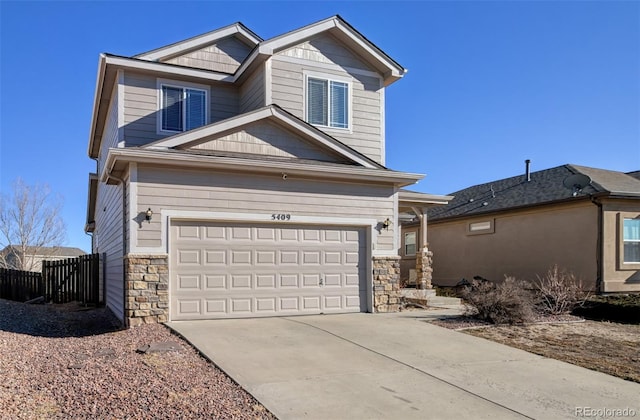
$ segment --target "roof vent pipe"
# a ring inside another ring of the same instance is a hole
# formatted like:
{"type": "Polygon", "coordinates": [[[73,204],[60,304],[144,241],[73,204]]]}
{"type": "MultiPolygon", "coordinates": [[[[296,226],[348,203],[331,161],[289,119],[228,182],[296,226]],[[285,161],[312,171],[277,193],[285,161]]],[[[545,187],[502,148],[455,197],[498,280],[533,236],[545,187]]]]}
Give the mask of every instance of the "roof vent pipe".
{"type": "Polygon", "coordinates": [[[530,163],[531,163],[530,159],[526,159],[525,161],[526,167],[526,181],[529,182],[531,181],[530,167],[530,163]]]}

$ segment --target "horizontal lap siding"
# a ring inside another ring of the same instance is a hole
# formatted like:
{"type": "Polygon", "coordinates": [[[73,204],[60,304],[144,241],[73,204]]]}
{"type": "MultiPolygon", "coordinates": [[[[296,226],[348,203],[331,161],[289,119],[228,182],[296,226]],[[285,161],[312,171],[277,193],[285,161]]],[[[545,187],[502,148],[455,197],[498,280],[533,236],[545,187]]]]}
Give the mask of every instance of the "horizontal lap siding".
{"type": "MultiPolygon", "coordinates": [[[[190,211],[269,214],[274,213],[287,213],[293,216],[320,216],[340,218],[368,218],[382,221],[394,215],[393,188],[367,185],[321,181],[301,180],[291,176],[284,182],[280,176],[258,176],[182,170],[180,171],[140,165],[138,169],[138,211],[143,211],[150,207],[156,212],[164,209],[190,211]]],[[[160,247],[160,218],[154,218],[150,225],[145,223],[138,233],[138,247],[160,247]]],[[[393,250],[393,226],[387,231],[383,230],[377,239],[376,249],[385,250],[393,250]]]]}
{"type": "MultiPolygon", "coordinates": [[[[124,135],[127,146],[141,146],[168,136],[169,135],[157,134],[158,102],[157,77],[136,73],[126,72],[124,79],[124,135]]],[[[209,107],[210,113],[209,117],[211,123],[223,120],[238,114],[238,89],[231,85],[221,83],[210,85],[210,100],[209,107]]],[[[173,81],[179,85],[180,81],[173,81]]]]}
{"type": "Polygon", "coordinates": [[[260,67],[246,80],[240,88],[239,95],[240,95],[239,104],[239,109],[242,114],[259,108],[265,106],[265,85],[264,70],[260,67]]]}
{"type": "Polygon", "coordinates": [[[273,58],[272,69],[272,94],[273,102],[281,106],[299,118],[304,119],[304,70],[324,74],[352,78],[352,99],[351,114],[352,128],[350,132],[345,130],[325,129],[330,135],[377,161],[381,161],[383,135],[381,121],[383,117],[381,110],[382,104],[380,79],[357,72],[350,72],[350,68],[341,68],[336,66],[355,68],[371,71],[365,65],[352,55],[348,60],[344,55],[349,51],[343,48],[335,48],[338,52],[329,48],[331,43],[318,43],[313,46],[313,40],[281,53],[278,53],[285,58],[280,59],[278,55],[273,58]],[[307,61],[297,61],[293,62],[287,61],[287,57],[307,61]],[[314,50],[314,48],[324,48],[324,50],[314,50]]]}
{"type": "Polygon", "coordinates": [[[123,265],[123,250],[122,225],[123,221],[122,208],[122,186],[118,185],[114,186],[100,183],[98,187],[96,211],[96,224],[97,228],[94,234],[95,252],[104,254],[106,295],[106,304],[119,319],[123,320],[124,315],[123,300],[123,286],[124,282],[123,265]]]}

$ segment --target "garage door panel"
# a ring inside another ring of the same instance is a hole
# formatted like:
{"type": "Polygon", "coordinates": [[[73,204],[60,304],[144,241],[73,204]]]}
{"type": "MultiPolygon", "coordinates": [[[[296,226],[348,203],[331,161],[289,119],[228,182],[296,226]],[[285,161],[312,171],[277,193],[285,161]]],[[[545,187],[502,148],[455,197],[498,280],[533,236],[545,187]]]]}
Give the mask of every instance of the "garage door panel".
{"type": "Polygon", "coordinates": [[[364,229],[349,227],[314,227],[294,225],[236,225],[212,222],[177,222],[171,229],[171,257],[170,311],[172,320],[349,312],[361,311],[366,299],[364,275],[366,265],[366,247],[364,229]]]}

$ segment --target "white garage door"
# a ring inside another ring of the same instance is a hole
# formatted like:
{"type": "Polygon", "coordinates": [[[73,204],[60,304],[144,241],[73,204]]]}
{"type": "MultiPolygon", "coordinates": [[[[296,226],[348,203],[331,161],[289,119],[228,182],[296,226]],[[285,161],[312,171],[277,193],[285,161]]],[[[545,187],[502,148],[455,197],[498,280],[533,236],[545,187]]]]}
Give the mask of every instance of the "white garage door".
{"type": "Polygon", "coordinates": [[[366,239],[364,229],[356,227],[325,227],[298,225],[250,225],[207,222],[183,222],[173,222],[171,230],[171,251],[170,312],[172,320],[179,320],[351,312],[366,311],[366,239]]]}

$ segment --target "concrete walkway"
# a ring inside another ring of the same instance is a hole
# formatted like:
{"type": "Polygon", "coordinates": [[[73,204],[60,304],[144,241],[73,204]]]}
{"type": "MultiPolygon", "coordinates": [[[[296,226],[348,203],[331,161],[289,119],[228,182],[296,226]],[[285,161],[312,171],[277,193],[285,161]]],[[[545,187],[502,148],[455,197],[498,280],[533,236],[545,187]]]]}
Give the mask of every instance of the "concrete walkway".
{"type": "Polygon", "coordinates": [[[546,419],[578,418],[577,409],[632,409],[640,417],[640,385],[562,362],[549,359],[427,323],[426,319],[456,312],[456,308],[448,309],[387,314],[355,314],[231,320],[172,322],[167,324],[184,337],[281,419],[521,419],[525,418],[546,419]]]}

